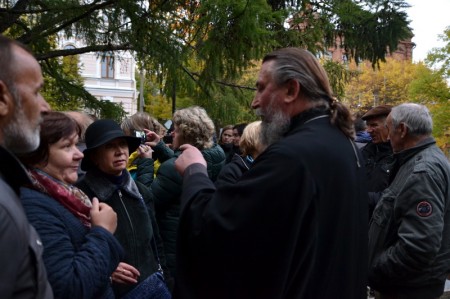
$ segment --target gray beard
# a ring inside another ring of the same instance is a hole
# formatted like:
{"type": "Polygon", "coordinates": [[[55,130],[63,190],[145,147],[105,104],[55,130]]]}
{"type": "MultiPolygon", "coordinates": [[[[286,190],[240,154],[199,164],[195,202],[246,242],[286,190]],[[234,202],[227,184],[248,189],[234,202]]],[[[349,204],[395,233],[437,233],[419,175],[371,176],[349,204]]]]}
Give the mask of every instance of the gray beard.
{"type": "Polygon", "coordinates": [[[268,146],[280,140],[289,129],[291,123],[291,119],[289,115],[285,115],[280,108],[276,106],[276,99],[273,98],[270,104],[264,112],[259,109],[255,112],[258,114],[264,116],[261,125],[261,129],[260,133],[261,140],[264,145],[268,146]]]}
{"type": "Polygon", "coordinates": [[[272,144],[281,140],[284,135],[288,130],[290,126],[290,117],[286,118],[285,116],[280,113],[278,116],[273,118],[271,122],[262,122],[261,127],[261,137],[263,144],[268,146],[272,144]]]}
{"type": "Polygon", "coordinates": [[[28,153],[33,151],[37,149],[39,145],[40,141],[40,134],[39,136],[40,128],[39,126],[33,128],[33,126],[27,118],[24,112],[20,103],[20,98],[16,97],[17,101],[14,115],[11,122],[2,128],[3,134],[3,144],[5,148],[12,152],[16,154],[28,153]]]}

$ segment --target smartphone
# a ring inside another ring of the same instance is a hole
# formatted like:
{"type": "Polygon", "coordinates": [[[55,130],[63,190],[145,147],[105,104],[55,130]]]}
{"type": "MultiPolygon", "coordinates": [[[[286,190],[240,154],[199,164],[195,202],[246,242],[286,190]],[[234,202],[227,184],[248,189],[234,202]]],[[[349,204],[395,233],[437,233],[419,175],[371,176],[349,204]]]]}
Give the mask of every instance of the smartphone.
{"type": "Polygon", "coordinates": [[[136,130],[134,132],[135,137],[137,137],[141,139],[141,144],[144,144],[146,141],[147,137],[144,131],[136,130]]]}

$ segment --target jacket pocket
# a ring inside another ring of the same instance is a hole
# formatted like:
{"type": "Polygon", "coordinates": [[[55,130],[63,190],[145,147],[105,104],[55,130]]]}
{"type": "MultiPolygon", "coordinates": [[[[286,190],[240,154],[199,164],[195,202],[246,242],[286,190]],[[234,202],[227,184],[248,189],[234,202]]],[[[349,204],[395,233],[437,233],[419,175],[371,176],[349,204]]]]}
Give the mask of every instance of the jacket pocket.
{"type": "Polygon", "coordinates": [[[371,226],[374,224],[378,225],[379,227],[383,228],[387,227],[393,216],[394,210],[394,197],[390,196],[388,196],[387,191],[383,192],[382,196],[375,209],[373,213],[371,226]]]}
{"type": "Polygon", "coordinates": [[[369,268],[376,258],[388,245],[392,241],[388,235],[391,227],[394,220],[394,197],[387,194],[386,191],[383,194],[381,199],[378,203],[373,213],[369,229],[369,268]]]}

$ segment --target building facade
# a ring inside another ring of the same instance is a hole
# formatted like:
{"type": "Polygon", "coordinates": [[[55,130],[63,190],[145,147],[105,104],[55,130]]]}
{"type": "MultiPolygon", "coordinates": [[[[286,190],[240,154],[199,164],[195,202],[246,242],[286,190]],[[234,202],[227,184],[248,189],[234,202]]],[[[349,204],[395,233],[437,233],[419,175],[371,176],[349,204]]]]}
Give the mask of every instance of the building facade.
{"type": "MultiPolygon", "coordinates": [[[[402,61],[412,61],[412,56],[415,45],[411,40],[412,36],[411,38],[400,41],[399,42],[396,50],[391,53],[388,48],[388,53],[385,57],[391,57],[397,60],[402,61]]],[[[338,47],[328,47],[329,56],[331,56],[332,60],[338,62],[346,62],[347,59],[345,55],[345,49],[338,47]]],[[[336,40],[336,44],[343,44],[338,37],[336,40]]]]}
{"type": "MultiPolygon", "coordinates": [[[[103,52],[79,54],[79,66],[80,74],[84,80],[84,86],[87,91],[99,100],[105,100],[120,104],[128,115],[136,114],[138,105],[135,74],[136,63],[131,53],[124,51],[120,51],[113,53],[105,53],[103,52]]],[[[75,39],[71,39],[61,38],[60,43],[60,47],[64,49],[77,48],[85,46],[82,41],[75,39]]]]}

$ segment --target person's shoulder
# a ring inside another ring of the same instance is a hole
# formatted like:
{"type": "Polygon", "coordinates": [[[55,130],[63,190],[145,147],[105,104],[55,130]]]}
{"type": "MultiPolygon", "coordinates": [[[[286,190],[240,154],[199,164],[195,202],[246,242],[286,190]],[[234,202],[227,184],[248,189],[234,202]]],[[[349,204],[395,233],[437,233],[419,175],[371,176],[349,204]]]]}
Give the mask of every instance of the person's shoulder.
{"type": "Polygon", "coordinates": [[[25,168],[19,160],[10,152],[6,149],[0,146],[0,161],[3,161],[0,164],[0,175],[3,179],[6,184],[17,193],[21,185],[25,184],[30,183],[30,179],[27,173],[25,168]]]}
{"type": "Polygon", "coordinates": [[[18,195],[4,179],[0,176],[0,194],[1,192],[0,201],[0,207],[3,207],[4,210],[14,210],[18,208],[20,208],[21,202],[18,195]]]}
{"type": "Polygon", "coordinates": [[[28,232],[29,228],[28,222],[24,211],[22,202],[14,191],[10,187],[7,183],[0,178],[0,191],[2,195],[0,197],[0,216],[1,222],[0,227],[0,231],[4,231],[0,235],[1,235],[7,230],[11,232],[28,232]]]}
{"type": "Polygon", "coordinates": [[[20,201],[18,197],[6,182],[0,177],[0,191],[2,194],[2,196],[0,196],[0,218],[2,222],[7,220],[6,219],[5,217],[8,217],[8,219],[14,218],[15,211],[20,208],[19,203],[20,205],[20,201]]]}
{"type": "Polygon", "coordinates": [[[25,209],[25,210],[29,211],[56,210],[62,207],[60,203],[54,199],[49,195],[33,189],[25,187],[20,188],[20,199],[25,209]]]}
{"type": "Polygon", "coordinates": [[[35,201],[40,200],[52,200],[52,198],[48,195],[34,189],[26,187],[21,187],[20,192],[20,197],[22,202],[31,200],[35,201]]]}
{"type": "Polygon", "coordinates": [[[270,145],[265,151],[268,155],[276,155],[283,154],[292,155],[296,152],[300,152],[302,151],[309,150],[313,141],[314,141],[315,137],[310,136],[301,132],[295,132],[292,134],[290,134],[284,137],[270,145]]]}
{"type": "Polygon", "coordinates": [[[229,163],[224,166],[223,169],[229,169],[229,171],[236,171],[241,172],[249,169],[251,167],[245,162],[245,158],[237,154],[235,154],[229,163]]]}
{"type": "Polygon", "coordinates": [[[200,151],[204,154],[208,154],[219,155],[225,157],[225,153],[223,149],[220,145],[216,144],[215,144],[209,148],[206,148],[200,151]]]}
{"type": "Polygon", "coordinates": [[[411,160],[414,164],[414,170],[415,172],[428,170],[433,169],[439,172],[450,174],[450,162],[441,150],[435,145],[433,145],[416,154],[414,159],[411,160]]]}
{"type": "Polygon", "coordinates": [[[179,152],[175,152],[175,155],[167,160],[161,163],[158,170],[158,173],[162,171],[172,170],[173,168],[175,171],[175,161],[181,153],[181,151],[179,152]]]}
{"type": "Polygon", "coordinates": [[[5,181],[1,175],[0,176],[0,191],[2,194],[2,196],[0,196],[0,204],[7,203],[8,203],[11,197],[19,198],[18,197],[16,193],[15,193],[9,184],[5,181]]]}
{"type": "Polygon", "coordinates": [[[203,149],[201,152],[206,161],[210,163],[216,163],[220,162],[225,161],[226,157],[225,153],[222,148],[222,147],[216,144],[211,147],[212,148],[203,149]]]}
{"type": "Polygon", "coordinates": [[[149,192],[150,192],[147,186],[144,184],[136,180],[135,179],[134,183],[136,186],[140,194],[145,197],[146,196],[150,194],[149,192]]]}

